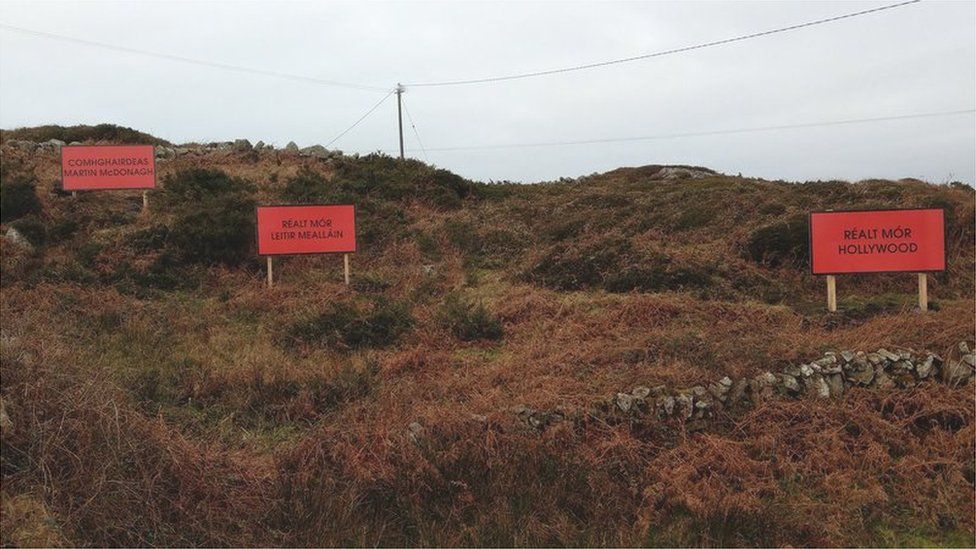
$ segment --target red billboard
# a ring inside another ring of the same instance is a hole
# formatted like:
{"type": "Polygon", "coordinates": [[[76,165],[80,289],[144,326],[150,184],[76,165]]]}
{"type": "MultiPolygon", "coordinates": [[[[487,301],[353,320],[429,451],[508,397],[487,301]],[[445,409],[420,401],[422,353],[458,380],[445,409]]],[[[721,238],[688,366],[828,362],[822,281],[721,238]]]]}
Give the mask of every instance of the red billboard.
{"type": "Polygon", "coordinates": [[[61,146],[62,188],[67,191],[121,189],[150,189],[156,187],[155,153],[153,145],[98,145],[92,146],[81,145],[77,146],[61,146]]]}
{"type": "Polygon", "coordinates": [[[945,270],[945,230],[944,209],[894,209],[890,210],[873,210],[814,212],[810,214],[810,238],[811,272],[816,275],[882,272],[928,272],[945,270]]]}
{"type": "Polygon", "coordinates": [[[284,206],[261,206],[257,208],[257,242],[259,255],[319,254],[328,253],[352,253],[356,251],[355,205],[286,205],[284,206]]]}

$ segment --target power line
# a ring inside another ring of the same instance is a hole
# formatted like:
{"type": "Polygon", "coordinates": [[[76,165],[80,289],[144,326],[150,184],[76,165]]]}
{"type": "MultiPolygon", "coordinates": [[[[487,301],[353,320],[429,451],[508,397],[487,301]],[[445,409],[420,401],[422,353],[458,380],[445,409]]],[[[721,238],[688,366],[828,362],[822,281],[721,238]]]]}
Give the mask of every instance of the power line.
{"type": "Polygon", "coordinates": [[[348,133],[375,111],[379,106],[395,92],[395,90],[391,90],[379,101],[368,110],[348,128],[347,128],[326,144],[324,147],[328,148],[328,147],[348,133]]]}
{"type": "Polygon", "coordinates": [[[490,149],[530,148],[537,147],[580,145],[668,139],[731,134],[795,129],[856,124],[948,116],[976,113],[976,109],[965,109],[961,110],[908,114],[879,117],[851,119],[767,126],[692,132],[644,136],[568,141],[468,146],[429,148],[428,151],[456,151],[490,149]]]}
{"type": "Polygon", "coordinates": [[[419,135],[419,133],[413,120],[405,101],[403,103],[404,111],[407,115],[409,121],[414,133],[418,143],[424,156],[425,161],[429,164],[430,162],[428,157],[427,152],[419,135]]]}
{"type": "Polygon", "coordinates": [[[568,67],[509,75],[460,80],[454,80],[405,84],[414,87],[426,87],[463,85],[505,81],[572,72],[653,58],[733,43],[790,31],[815,26],[902,7],[920,2],[922,0],[909,0],[903,2],[793,25],[705,43],[623,58],[568,67]]]}
{"type": "Polygon", "coordinates": [[[83,39],[47,32],[19,27],[0,22],[0,29],[72,43],[95,47],[132,54],[220,69],[298,81],[314,84],[354,89],[373,92],[388,92],[387,88],[329,80],[304,75],[260,69],[192,58],[166,53],[155,52],[83,39]]]}

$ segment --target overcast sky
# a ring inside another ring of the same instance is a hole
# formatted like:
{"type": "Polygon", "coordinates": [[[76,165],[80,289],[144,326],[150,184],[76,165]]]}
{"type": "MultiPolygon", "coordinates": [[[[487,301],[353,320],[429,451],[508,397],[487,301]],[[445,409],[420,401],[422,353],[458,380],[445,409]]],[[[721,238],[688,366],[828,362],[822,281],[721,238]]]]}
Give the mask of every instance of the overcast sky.
{"type": "MultiPolygon", "coordinates": [[[[530,182],[649,164],[693,164],[754,177],[795,180],[919,177],[934,182],[976,180],[976,119],[972,113],[857,124],[581,145],[436,151],[440,148],[657,136],[976,109],[976,2],[927,2],[743,42],[596,69],[506,82],[444,87],[409,87],[403,96],[431,162],[474,179],[530,182]]],[[[687,46],[876,7],[895,2],[518,2],[333,3],[319,2],[33,2],[0,1],[0,23],[153,52],[384,88],[406,83],[488,77],[589,63],[687,46]]],[[[110,123],[133,127],[175,142],[247,139],[282,145],[294,139],[300,146],[329,142],[383,97],[381,93],[321,85],[164,60],[0,29],[0,127],[110,123]]],[[[396,151],[396,98],[390,97],[367,119],[332,146],[348,152],[396,151]]],[[[424,159],[408,121],[404,129],[408,155],[424,159]]]]}

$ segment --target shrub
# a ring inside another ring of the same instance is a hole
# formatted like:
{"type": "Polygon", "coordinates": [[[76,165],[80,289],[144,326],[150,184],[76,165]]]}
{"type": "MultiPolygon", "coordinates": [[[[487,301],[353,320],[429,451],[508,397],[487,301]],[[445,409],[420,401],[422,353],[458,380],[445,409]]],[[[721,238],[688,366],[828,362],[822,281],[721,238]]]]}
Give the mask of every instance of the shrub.
{"type": "Polygon", "coordinates": [[[36,142],[41,142],[56,139],[69,143],[76,141],[106,141],[114,143],[137,144],[171,145],[170,142],[130,128],[111,124],[99,124],[94,126],[84,125],[69,126],[49,125],[2,131],[4,140],[18,139],[36,142]]]}
{"type": "Polygon", "coordinates": [[[753,231],[749,237],[746,246],[746,251],[748,258],[755,262],[775,267],[784,266],[800,267],[808,261],[809,255],[809,233],[807,217],[803,215],[797,215],[790,218],[761,227],[753,231]]]}
{"type": "Polygon", "coordinates": [[[601,285],[610,273],[619,270],[632,252],[632,244],[625,238],[618,236],[611,236],[583,245],[576,242],[560,242],[549,248],[524,274],[524,278],[548,287],[559,290],[577,290],[601,285]]]}
{"type": "Polygon", "coordinates": [[[27,215],[40,213],[42,208],[36,194],[34,181],[24,175],[15,175],[9,176],[6,173],[0,182],[0,222],[7,222],[27,215]]]}
{"type": "Polygon", "coordinates": [[[10,225],[15,229],[32,245],[36,247],[41,247],[47,242],[47,230],[43,222],[39,219],[33,216],[19,218],[10,225]]]}
{"type": "Polygon", "coordinates": [[[221,263],[231,265],[240,263],[250,256],[254,240],[255,220],[255,202],[251,195],[254,187],[245,180],[233,178],[222,172],[213,170],[191,169],[169,176],[164,180],[163,207],[174,214],[166,242],[177,260],[188,263],[211,264],[221,263]]]}
{"type": "Polygon", "coordinates": [[[405,303],[393,302],[378,298],[368,311],[343,302],[336,303],[328,310],[292,325],[286,339],[289,343],[354,349],[359,348],[377,348],[389,346],[411,327],[412,319],[409,308],[405,303]]]}
{"type": "Polygon", "coordinates": [[[502,337],[503,331],[501,323],[485,306],[482,302],[472,302],[453,292],[446,297],[440,313],[440,319],[443,326],[449,330],[462,341],[470,341],[482,339],[491,340],[497,340],[502,337]]]}
{"type": "Polygon", "coordinates": [[[300,171],[295,176],[288,178],[280,194],[284,200],[297,203],[313,203],[325,201],[328,194],[328,183],[323,175],[306,167],[302,167],[300,171]]]}

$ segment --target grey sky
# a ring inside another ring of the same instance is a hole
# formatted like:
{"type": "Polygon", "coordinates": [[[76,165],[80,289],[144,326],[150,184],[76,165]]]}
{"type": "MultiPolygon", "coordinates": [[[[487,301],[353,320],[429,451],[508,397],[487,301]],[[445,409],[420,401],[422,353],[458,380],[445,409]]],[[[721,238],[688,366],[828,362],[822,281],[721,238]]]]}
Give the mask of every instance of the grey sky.
{"type": "MultiPolygon", "coordinates": [[[[582,140],[683,133],[969,109],[976,107],[976,2],[928,2],[741,43],[580,72],[499,83],[437,88],[409,88],[404,98],[427,148],[582,140]]],[[[118,2],[0,2],[0,23],[96,41],[217,62],[391,88],[397,83],[493,76],[595,62],[695,44],[875,7],[894,2],[536,2],[532,3],[118,2]]],[[[0,30],[0,126],[116,122],[177,142],[228,140],[241,137],[274,143],[325,144],[364,113],[383,95],[172,62],[0,30]]],[[[475,179],[535,181],[645,164],[681,163],[703,165],[727,173],[794,180],[920,177],[935,182],[976,179],[976,119],[972,113],[943,117],[788,130],[617,143],[549,147],[428,152],[430,162],[475,179]]],[[[333,146],[347,152],[394,151],[396,144],[396,103],[391,97],[369,118],[333,146]]],[[[418,147],[409,126],[404,135],[410,150],[418,147]]]]}

